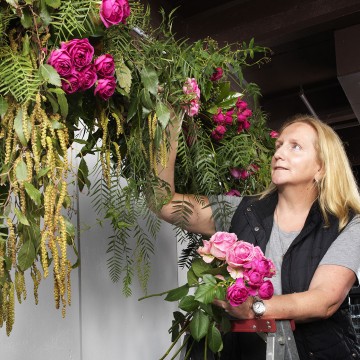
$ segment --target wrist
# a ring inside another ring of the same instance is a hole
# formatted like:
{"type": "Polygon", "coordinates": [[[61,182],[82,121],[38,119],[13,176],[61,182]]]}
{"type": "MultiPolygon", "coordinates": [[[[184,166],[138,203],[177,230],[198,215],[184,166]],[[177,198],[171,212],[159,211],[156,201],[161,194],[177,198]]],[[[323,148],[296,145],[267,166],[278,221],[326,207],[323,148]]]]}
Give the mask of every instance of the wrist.
{"type": "Polygon", "coordinates": [[[266,306],[262,299],[258,298],[255,297],[251,307],[255,318],[258,319],[262,318],[266,311],[266,306]]]}

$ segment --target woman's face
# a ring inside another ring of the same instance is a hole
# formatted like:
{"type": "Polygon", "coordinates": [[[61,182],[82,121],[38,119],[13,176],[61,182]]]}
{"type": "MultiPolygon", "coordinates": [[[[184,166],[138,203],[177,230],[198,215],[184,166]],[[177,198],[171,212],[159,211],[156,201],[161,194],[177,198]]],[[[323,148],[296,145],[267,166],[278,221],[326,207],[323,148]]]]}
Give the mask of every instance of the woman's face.
{"type": "Polygon", "coordinates": [[[275,149],[275,153],[272,159],[272,181],[277,187],[290,186],[302,187],[306,189],[312,188],[315,177],[320,179],[321,167],[315,148],[317,138],[317,134],[313,127],[307,124],[298,122],[287,126],[282,132],[276,142],[275,149]]]}

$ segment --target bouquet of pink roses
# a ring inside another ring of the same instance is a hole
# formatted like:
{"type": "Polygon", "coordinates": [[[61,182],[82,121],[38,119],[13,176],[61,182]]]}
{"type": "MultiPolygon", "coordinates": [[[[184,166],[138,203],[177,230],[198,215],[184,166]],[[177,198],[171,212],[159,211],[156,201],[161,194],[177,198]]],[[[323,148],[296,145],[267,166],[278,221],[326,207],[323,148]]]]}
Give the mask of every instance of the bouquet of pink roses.
{"type": "MultiPolygon", "coordinates": [[[[203,245],[196,250],[201,257],[194,260],[187,274],[187,284],[175,289],[151,296],[166,295],[165,300],[170,301],[179,301],[179,307],[183,312],[174,312],[174,319],[170,331],[172,335],[172,345],[161,359],[163,359],[168,355],[174,346],[184,333],[189,332],[192,338],[198,342],[205,337],[205,344],[215,353],[220,352],[223,347],[221,333],[229,331],[231,326],[230,319],[223,309],[212,304],[215,299],[226,300],[233,306],[241,305],[250,296],[256,296],[264,300],[272,297],[274,290],[270,278],[275,275],[275,267],[272,261],[266,258],[259,247],[238,239],[235,233],[217,232],[208,240],[203,240],[203,245]],[[190,287],[194,289],[193,294],[189,294],[190,287]]],[[[172,359],[176,357],[177,353],[187,344],[185,340],[172,359]]],[[[190,346],[187,354],[191,352],[190,346]]]]}

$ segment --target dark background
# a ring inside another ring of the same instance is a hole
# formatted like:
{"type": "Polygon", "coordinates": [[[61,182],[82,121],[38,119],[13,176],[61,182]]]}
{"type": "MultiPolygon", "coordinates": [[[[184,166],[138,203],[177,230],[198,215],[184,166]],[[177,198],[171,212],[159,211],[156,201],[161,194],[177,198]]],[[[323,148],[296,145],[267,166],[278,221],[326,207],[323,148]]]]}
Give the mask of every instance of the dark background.
{"type": "Polygon", "coordinates": [[[314,114],[334,128],[343,140],[356,176],[360,175],[360,19],[360,0],[282,0],[276,1],[260,0],[149,0],[153,16],[157,16],[159,7],[164,8],[167,13],[173,9],[179,7],[175,13],[174,30],[176,37],[192,40],[202,39],[208,36],[216,40],[221,44],[248,41],[253,37],[256,44],[269,47],[271,51],[271,61],[259,67],[252,67],[245,71],[245,81],[258,83],[262,94],[261,106],[268,115],[268,125],[276,130],[281,123],[289,117],[299,113],[314,114]]]}

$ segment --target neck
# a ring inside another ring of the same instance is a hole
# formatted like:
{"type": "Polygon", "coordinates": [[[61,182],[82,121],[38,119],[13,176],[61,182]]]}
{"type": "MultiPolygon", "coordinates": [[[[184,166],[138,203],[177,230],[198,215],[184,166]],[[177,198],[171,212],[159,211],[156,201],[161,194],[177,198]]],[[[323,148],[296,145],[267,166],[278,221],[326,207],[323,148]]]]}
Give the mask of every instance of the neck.
{"type": "Polygon", "coordinates": [[[278,225],[282,230],[287,231],[299,231],[303,226],[307,217],[309,212],[312,205],[316,199],[316,194],[308,192],[301,192],[289,191],[289,189],[278,189],[278,203],[275,211],[276,219],[275,219],[278,225]]]}

